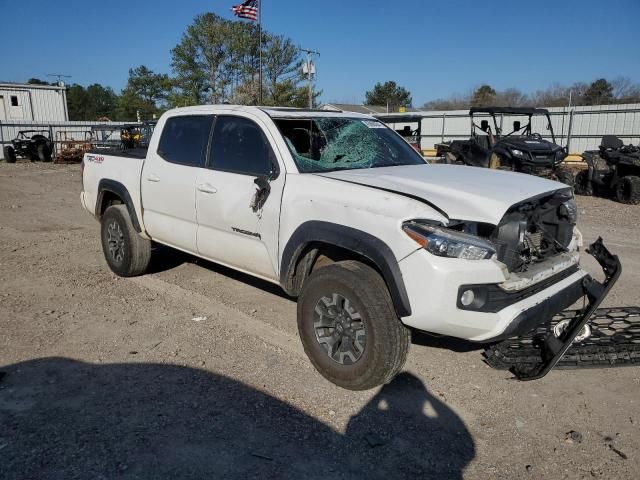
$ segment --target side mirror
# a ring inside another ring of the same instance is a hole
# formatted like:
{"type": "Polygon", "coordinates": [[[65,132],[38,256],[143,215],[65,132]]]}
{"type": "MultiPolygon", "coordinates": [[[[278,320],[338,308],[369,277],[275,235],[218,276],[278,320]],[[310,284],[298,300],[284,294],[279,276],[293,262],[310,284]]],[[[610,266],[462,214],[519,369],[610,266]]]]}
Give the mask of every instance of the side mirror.
{"type": "Polygon", "coordinates": [[[253,212],[258,212],[262,208],[268,197],[270,193],[270,185],[268,176],[261,175],[254,179],[254,183],[257,187],[257,188],[251,201],[250,206],[253,212]]]}
{"type": "Polygon", "coordinates": [[[266,176],[261,176],[263,175],[259,176],[254,179],[254,183],[258,188],[258,190],[262,190],[270,188],[269,183],[269,178],[266,176]]]}

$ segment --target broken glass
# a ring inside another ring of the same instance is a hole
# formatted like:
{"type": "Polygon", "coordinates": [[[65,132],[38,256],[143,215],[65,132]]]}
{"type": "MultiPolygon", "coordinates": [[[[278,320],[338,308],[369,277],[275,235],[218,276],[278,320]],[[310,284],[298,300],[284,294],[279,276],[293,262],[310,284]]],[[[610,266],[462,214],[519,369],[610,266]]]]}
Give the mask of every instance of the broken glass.
{"type": "Polygon", "coordinates": [[[279,119],[275,120],[288,146],[301,173],[321,172],[350,169],[359,169],[403,165],[417,165],[426,163],[407,142],[378,120],[362,118],[328,117],[312,117],[305,119],[279,119]]]}

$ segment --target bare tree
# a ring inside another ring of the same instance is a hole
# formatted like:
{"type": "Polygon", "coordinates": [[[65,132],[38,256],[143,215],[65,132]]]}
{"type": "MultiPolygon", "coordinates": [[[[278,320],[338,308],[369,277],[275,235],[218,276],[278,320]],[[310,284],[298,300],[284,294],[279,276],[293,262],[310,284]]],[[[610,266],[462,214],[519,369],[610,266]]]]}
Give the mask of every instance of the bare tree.
{"type": "Polygon", "coordinates": [[[619,77],[611,81],[600,79],[589,84],[584,82],[577,82],[568,86],[555,82],[545,89],[526,94],[515,88],[511,88],[501,91],[495,91],[489,85],[484,85],[467,94],[454,94],[447,98],[442,98],[426,102],[422,108],[429,110],[449,110],[466,109],[473,105],[514,106],[567,107],[571,102],[571,105],[594,105],[612,103],[640,103],[640,85],[625,77],[619,77]]]}

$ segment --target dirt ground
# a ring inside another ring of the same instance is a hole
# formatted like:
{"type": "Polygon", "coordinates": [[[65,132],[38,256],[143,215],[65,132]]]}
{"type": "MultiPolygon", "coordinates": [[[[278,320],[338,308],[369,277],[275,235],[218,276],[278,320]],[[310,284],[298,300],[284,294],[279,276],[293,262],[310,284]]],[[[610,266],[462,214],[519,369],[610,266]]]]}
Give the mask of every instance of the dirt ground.
{"type": "MultiPolygon", "coordinates": [[[[461,342],[440,342],[416,333],[405,371],[390,384],[372,391],[355,393],[335,387],[316,373],[302,352],[296,333],[295,303],[274,286],[165,248],[154,252],[152,273],[135,279],[118,279],[106,268],[99,241],[99,224],[81,209],[79,166],[21,163],[0,166],[0,370],[7,373],[0,381],[0,479],[270,478],[637,478],[640,467],[640,368],[627,368],[553,372],[543,380],[527,383],[512,381],[508,372],[492,370],[481,362],[481,351],[461,342]]],[[[579,198],[580,226],[587,242],[601,235],[623,262],[624,272],[607,305],[640,305],[640,207],[624,206],[605,199],[579,198]]],[[[585,268],[599,274],[594,261],[585,257],[585,268]]]]}

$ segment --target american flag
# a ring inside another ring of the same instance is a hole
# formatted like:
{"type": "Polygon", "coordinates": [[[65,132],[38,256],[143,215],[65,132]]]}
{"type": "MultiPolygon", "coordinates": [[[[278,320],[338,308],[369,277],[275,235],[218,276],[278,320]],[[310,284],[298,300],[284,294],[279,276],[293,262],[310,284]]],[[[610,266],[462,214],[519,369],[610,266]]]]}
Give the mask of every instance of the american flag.
{"type": "Polygon", "coordinates": [[[236,16],[241,18],[245,18],[254,21],[258,21],[258,16],[259,0],[245,0],[242,4],[234,6],[231,9],[236,16]]]}

